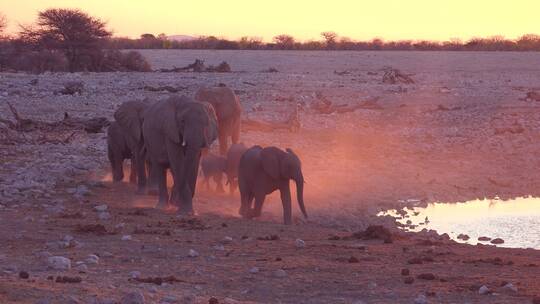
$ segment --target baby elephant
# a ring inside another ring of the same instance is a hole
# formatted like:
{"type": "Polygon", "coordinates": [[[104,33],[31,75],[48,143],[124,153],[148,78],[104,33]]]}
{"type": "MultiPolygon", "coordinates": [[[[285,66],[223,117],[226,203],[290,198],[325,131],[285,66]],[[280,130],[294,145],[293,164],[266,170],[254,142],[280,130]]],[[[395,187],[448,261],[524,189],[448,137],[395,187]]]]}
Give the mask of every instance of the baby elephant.
{"type": "Polygon", "coordinates": [[[307,218],[307,214],[304,203],[303,196],[304,179],[301,168],[301,162],[297,155],[290,149],[282,150],[276,147],[271,147],[263,148],[260,146],[253,146],[244,153],[240,160],[238,172],[238,180],[241,197],[241,206],[239,213],[245,218],[257,217],[261,215],[262,208],[266,195],[272,193],[279,188],[283,207],[284,224],[292,224],[292,213],[290,187],[289,182],[291,179],[295,181],[297,189],[297,200],[304,217],[307,218]],[[255,207],[251,209],[253,199],[255,199],[255,207]]]}
{"type": "Polygon", "coordinates": [[[227,161],[225,157],[219,156],[212,154],[208,154],[202,158],[201,163],[201,167],[204,178],[204,184],[206,184],[207,189],[210,190],[210,185],[209,183],[211,177],[216,184],[216,191],[220,193],[224,192],[222,181],[223,173],[227,172],[226,171],[227,161]]]}
{"type": "Polygon", "coordinates": [[[227,153],[227,164],[226,173],[229,186],[229,191],[231,195],[232,195],[238,186],[238,170],[240,159],[243,154],[247,149],[243,143],[238,143],[236,144],[232,144],[227,153]]]}
{"type": "Polygon", "coordinates": [[[107,142],[108,156],[110,163],[113,176],[113,181],[116,182],[122,181],[124,177],[123,168],[123,163],[125,159],[131,159],[131,166],[130,183],[136,183],[137,181],[136,167],[134,163],[134,159],[132,156],[124,134],[122,129],[116,121],[111,123],[107,131],[107,142]]]}

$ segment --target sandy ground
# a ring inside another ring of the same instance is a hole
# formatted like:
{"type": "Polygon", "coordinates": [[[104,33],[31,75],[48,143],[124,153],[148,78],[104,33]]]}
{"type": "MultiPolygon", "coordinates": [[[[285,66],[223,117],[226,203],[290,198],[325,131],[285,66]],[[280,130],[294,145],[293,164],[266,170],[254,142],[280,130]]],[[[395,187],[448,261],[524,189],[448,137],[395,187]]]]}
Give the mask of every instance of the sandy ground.
{"type": "Polygon", "coordinates": [[[539,53],[512,53],[288,52],[144,51],[155,67],[183,66],[200,57],[212,65],[226,59],[235,71],[227,74],[151,73],[0,74],[0,119],[13,119],[6,102],[11,102],[23,117],[51,121],[61,120],[64,112],[79,117],[105,116],[110,119],[118,103],[132,99],[162,99],[168,94],[144,91],[144,86],[172,86],[191,96],[199,86],[225,83],[237,91],[248,118],[282,122],[298,103],[302,129],[298,132],[243,132],[244,143],[292,147],[301,157],[307,182],[305,197],[310,220],[288,227],[281,225],[281,210],[277,196],[268,199],[262,219],[247,222],[237,217],[238,199],[199,191],[195,204],[199,215],[194,222],[184,222],[173,215],[151,210],[156,198],[134,196],[131,184],[114,185],[108,181],[104,133],[90,134],[80,130],[67,144],[52,143],[49,139],[69,137],[71,131],[48,134],[42,131],[17,133],[0,122],[0,220],[1,238],[0,259],[0,303],[32,303],[49,298],[51,303],[100,303],[91,297],[118,300],[133,289],[143,293],[147,303],[206,302],[214,295],[220,302],[248,301],[266,303],[413,303],[425,295],[427,303],[527,303],[540,294],[539,251],[454,244],[431,233],[409,235],[398,233],[393,243],[384,245],[380,240],[329,240],[330,235],[348,236],[372,223],[391,225],[391,219],[375,219],[377,211],[404,205],[399,201],[413,199],[423,204],[436,201],[453,202],[495,196],[507,198],[538,194],[539,104],[524,98],[528,91],[540,90],[540,67],[531,64],[540,60],[539,53]],[[335,103],[353,105],[376,96],[381,109],[329,115],[319,114],[311,108],[317,101],[316,92],[335,103]],[[415,84],[385,84],[380,80],[387,65],[412,75],[415,84]],[[182,282],[158,285],[129,280],[135,270],[142,278],[173,275],[182,282]],[[61,272],[49,269],[46,261],[51,255],[71,258],[72,270],[61,272]],[[84,81],[85,91],[79,96],[53,94],[71,80],[84,81]],[[79,231],[77,226],[101,223],[108,232],[103,236],[79,231]],[[81,276],[82,283],[61,284],[46,279],[52,275],[81,276]],[[98,220],[94,206],[107,204],[111,218],[98,220]],[[400,270],[407,267],[415,281],[405,284],[400,270]],[[416,278],[422,272],[435,274],[433,281],[416,278]],[[494,293],[481,296],[477,290],[484,284],[494,293]],[[98,265],[85,261],[90,253],[99,256],[98,265]],[[517,287],[517,293],[501,287],[507,281],[517,287]],[[30,279],[19,279],[20,270],[30,272],[30,279]],[[297,248],[295,239],[305,240],[305,247],[297,248]],[[278,73],[260,72],[271,67],[279,69],[278,73]],[[278,240],[256,240],[278,234],[278,240]],[[190,248],[198,252],[198,257],[189,257],[190,248]],[[418,256],[423,264],[408,264],[418,256]],[[121,240],[127,234],[132,240],[121,240]],[[75,265],[80,260],[86,267],[75,265]]]}

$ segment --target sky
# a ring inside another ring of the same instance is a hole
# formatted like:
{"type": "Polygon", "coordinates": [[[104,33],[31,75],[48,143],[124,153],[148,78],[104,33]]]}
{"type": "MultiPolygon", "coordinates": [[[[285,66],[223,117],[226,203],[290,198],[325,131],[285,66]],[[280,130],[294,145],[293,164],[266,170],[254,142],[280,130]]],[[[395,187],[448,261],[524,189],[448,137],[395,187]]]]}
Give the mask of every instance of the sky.
{"type": "Polygon", "coordinates": [[[464,40],[474,37],[484,37],[500,35],[513,39],[527,33],[540,33],[540,0],[348,0],[319,1],[315,0],[111,0],[0,0],[0,12],[8,18],[8,32],[15,33],[19,24],[28,24],[34,21],[38,11],[50,8],[78,8],[107,22],[115,36],[137,37],[144,33],[175,35],[211,35],[233,39],[245,36],[259,37],[269,41],[278,34],[289,34],[300,40],[321,39],[320,32],[333,31],[340,35],[357,40],[369,40],[376,37],[391,40],[413,39],[446,40],[457,38],[464,40]]]}

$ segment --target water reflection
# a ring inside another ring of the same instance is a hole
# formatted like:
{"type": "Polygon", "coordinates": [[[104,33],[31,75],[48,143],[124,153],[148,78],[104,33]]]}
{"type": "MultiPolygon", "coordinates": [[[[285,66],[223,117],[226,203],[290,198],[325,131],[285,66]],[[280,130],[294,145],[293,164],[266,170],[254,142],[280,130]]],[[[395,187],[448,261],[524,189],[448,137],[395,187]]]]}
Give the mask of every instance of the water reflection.
{"type": "Polygon", "coordinates": [[[405,229],[412,231],[419,231],[425,228],[435,230],[439,233],[448,233],[453,240],[465,242],[456,238],[460,234],[466,234],[471,238],[466,243],[475,244],[479,242],[477,237],[484,236],[495,238],[501,238],[506,242],[497,246],[508,247],[532,248],[540,249],[540,198],[525,197],[504,201],[498,199],[488,200],[476,200],[463,203],[433,203],[424,208],[417,207],[404,210],[408,213],[402,217],[394,210],[383,213],[399,217],[398,222],[408,225],[405,229]]]}

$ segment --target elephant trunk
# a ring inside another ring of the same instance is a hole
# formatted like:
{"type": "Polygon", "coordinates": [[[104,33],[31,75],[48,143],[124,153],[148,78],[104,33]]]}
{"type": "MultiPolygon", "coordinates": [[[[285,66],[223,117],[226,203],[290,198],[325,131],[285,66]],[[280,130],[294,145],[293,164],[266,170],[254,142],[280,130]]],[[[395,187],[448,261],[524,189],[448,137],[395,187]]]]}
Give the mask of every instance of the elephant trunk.
{"type": "Polygon", "coordinates": [[[304,185],[304,179],[302,175],[298,176],[300,177],[295,178],[296,185],[297,191],[297,198],[299,206],[305,218],[307,219],[308,217],[304,203],[303,193],[304,185]]]}

